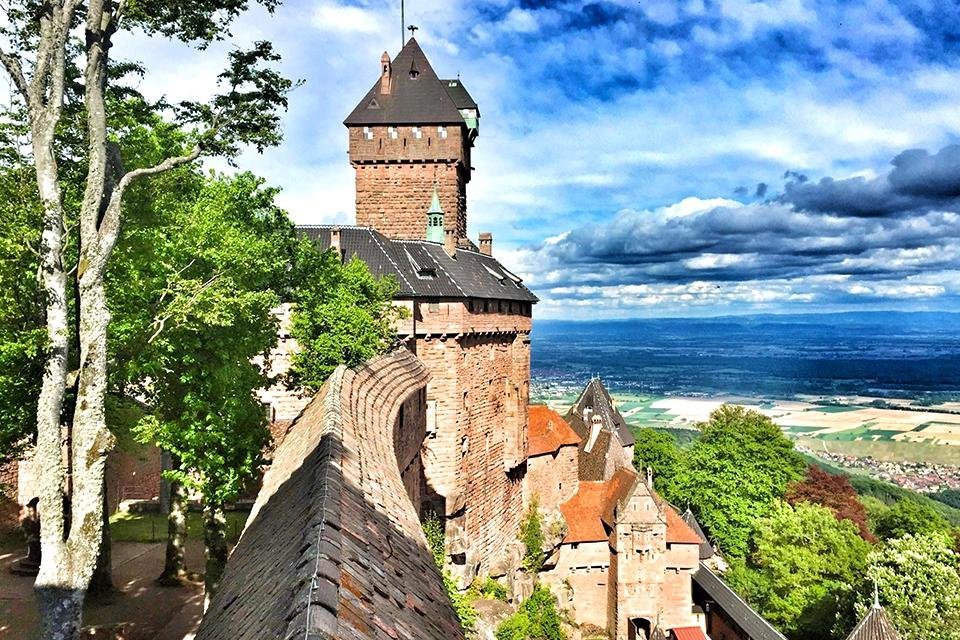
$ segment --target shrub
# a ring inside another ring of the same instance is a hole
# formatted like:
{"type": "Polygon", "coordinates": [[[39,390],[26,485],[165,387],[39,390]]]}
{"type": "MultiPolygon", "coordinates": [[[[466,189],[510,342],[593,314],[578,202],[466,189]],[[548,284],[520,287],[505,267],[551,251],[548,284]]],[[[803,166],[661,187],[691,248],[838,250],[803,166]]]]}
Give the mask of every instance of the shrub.
{"type": "Polygon", "coordinates": [[[437,566],[442,574],[444,586],[453,607],[464,630],[468,631],[472,629],[477,619],[477,613],[471,602],[470,596],[460,592],[449,571],[444,569],[445,551],[445,534],[443,524],[435,511],[428,510],[424,515],[421,523],[429,546],[437,566]]]}
{"type": "Polygon", "coordinates": [[[538,585],[528,599],[521,606],[517,612],[502,622],[495,632],[496,640],[565,640],[566,637],[561,628],[561,619],[556,599],[547,588],[538,585]]]}
{"type": "Polygon", "coordinates": [[[544,560],[542,549],[544,542],[542,522],[538,509],[538,502],[535,497],[531,503],[524,520],[521,525],[521,539],[526,548],[523,564],[525,569],[531,573],[538,573],[543,566],[544,560]]]}

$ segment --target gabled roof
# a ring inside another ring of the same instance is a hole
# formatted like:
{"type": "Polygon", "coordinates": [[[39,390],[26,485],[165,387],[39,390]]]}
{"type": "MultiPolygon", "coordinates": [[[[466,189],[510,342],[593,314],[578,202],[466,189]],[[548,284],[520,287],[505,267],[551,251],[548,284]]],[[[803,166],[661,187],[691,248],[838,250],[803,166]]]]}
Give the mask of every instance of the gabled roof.
{"type": "Polygon", "coordinates": [[[688,508],[682,515],[683,520],[688,526],[701,540],[699,556],[700,560],[705,560],[714,556],[716,552],[696,518],[692,511],[688,508]]]}
{"type": "Polygon", "coordinates": [[[690,626],[688,627],[676,627],[670,630],[673,640],[709,640],[700,626],[690,626]]]}
{"type": "MultiPolygon", "coordinates": [[[[450,257],[441,244],[420,240],[393,240],[368,227],[337,226],[340,230],[342,251],[345,261],[356,256],[366,264],[376,277],[393,276],[399,285],[398,298],[473,298],[518,301],[534,303],[539,299],[523,285],[521,279],[509,271],[494,258],[468,249],[457,249],[456,259],[450,257]]],[[[323,249],[329,248],[331,226],[298,226],[297,230],[299,234],[314,241],[323,249]]]]}
{"type": "Polygon", "coordinates": [[[458,109],[473,109],[478,110],[479,115],[478,105],[466,89],[459,78],[454,79],[447,79],[441,80],[454,103],[458,109]]]}
{"type": "Polygon", "coordinates": [[[411,38],[391,63],[392,71],[390,93],[384,94],[381,90],[381,82],[379,76],[373,86],[344,121],[346,126],[404,124],[463,124],[464,120],[458,109],[457,101],[472,102],[462,85],[448,88],[447,83],[439,79],[416,40],[411,38]],[[451,96],[450,88],[455,89],[456,98],[451,96]]]}
{"type": "Polygon", "coordinates": [[[900,637],[896,629],[891,622],[878,602],[876,601],[867,614],[854,629],[846,640],[900,640],[900,637]]]}
{"type": "Polygon", "coordinates": [[[529,410],[528,449],[528,456],[534,456],[557,452],[563,446],[574,446],[580,443],[580,438],[569,426],[560,415],[545,405],[530,405],[529,410]]]}
{"type": "Polygon", "coordinates": [[[787,640],[781,633],[755,611],[701,560],[698,568],[693,577],[694,581],[719,608],[744,631],[751,640],[787,640]]]}
{"type": "Polygon", "coordinates": [[[574,405],[569,409],[564,418],[581,439],[581,445],[579,453],[579,480],[600,481],[607,479],[610,469],[607,457],[612,456],[618,461],[616,466],[626,466],[632,464],[623,451],[624,447],[633,445],[635,440],[626,422],[614,405],[613,401],[600,380],[595,378],[588,383],[574,405]],[[598,415],[602,418],[603,427],[595,440],[590,443],[592,415],[598,415]],[[586,408],[590,408],[588,420],[583,420],[586,408]],[[612,451],[615,447],[622,451],[612,451]]]}
{"type": "Polygon", "coordinates": [[[605,482],[580,481],[578,487],[578,491],[571,499],[559,506],[561,512],[567,524],[567,533],[562,542],[566,543],[597,542],[608,540],[608,534],[603,525],[602,514],[604,509],[607,487],[605,482]]]}
{"type": "Polygon", "coordinates": [[[673,507],[668,504],[664,503],[662,507],[666,515],[667,525],[666,540],[668,544],[694,544],[701,545],[705,540],[693,530],[676,511],[673,507]]]}

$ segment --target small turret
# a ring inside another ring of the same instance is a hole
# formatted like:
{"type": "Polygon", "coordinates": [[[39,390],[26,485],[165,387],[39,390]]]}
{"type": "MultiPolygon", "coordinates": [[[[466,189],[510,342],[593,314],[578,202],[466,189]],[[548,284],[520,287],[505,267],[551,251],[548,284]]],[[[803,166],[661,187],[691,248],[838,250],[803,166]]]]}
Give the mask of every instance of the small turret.
{"type": "Polygon", "coordinates": [[[388,53],[384,52],[381,57],[381,68],[380,91],[382,95],[389,95],[391,92],[392,68],[391,60],[388,53]]]}
{"type": "Polygon", "coordinates": [[[427,213],[427,219],[426,240],[431,242],[444,243],[445,239],[444,228],[444,213],[440,203],[438,192],[436,187],[434,187],[431,203],[427,213]]]}

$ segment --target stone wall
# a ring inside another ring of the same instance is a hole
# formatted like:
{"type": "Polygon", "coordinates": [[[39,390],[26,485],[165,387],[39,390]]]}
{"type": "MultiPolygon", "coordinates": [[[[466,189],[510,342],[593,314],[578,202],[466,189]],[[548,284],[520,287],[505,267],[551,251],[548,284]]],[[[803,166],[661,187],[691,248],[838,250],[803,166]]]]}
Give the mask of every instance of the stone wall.
{"type": "Polygon", "coordinates": [[[549,570],[540,573],[540,580],[551,587],[556,592],[562,591],[565,581],[572,592],[573,608],[572,615],[577,624],[591,624],[601,628],[608,628],[607,609],[611,555],[609,545],[607,541],[560,544],[549,570]]]}
{"type": "Polygon", "coordinates": [[[390,136],[386,126],[367,127],[371,134],[369,140],[362,127],[349,127],[349,155],[356,172],[356,219],[359,226],[371,226],[390,238],[424,239],[426,235],[426,215],[434,188],[438,190],[446,228],[455,230],[458,237],[466,237],[466,184],[470,179],[470,144],[465,137],[465,128],[460,126],[445,126],[446,137],[441,137],[437,126],[420,126],[421,138],[415,137],[412,126],[396,126],[396,138],[390,136]]]}
{"type": "Polygon", "coordinates": [[[427,486],[427,498],[446,519],[447,547],[452,569],[461,586],[467,586],[478,573],[485,573],[492,562],[505,554],[507,545],[517,537],[524,506],[522,479],[525,473],[526,429],[529,388],[529,340],[526,334],[505,333],[488,335],[469,333],[453,339],[416,339],[415,352],[432,376],[427,393],[428,413],[427,438],[422,452],[427,486]]]}
{"type": "Polygon", "coordinates": [[[540,510],[544,512],[558,512],[560,504],[572,498],[577,491],[578,481],[578,445],[564,445],[556,452],[529,457],[527,461],[527,470],[525,482],[526,501],[527,505],[533,497],[537,498],[540,510]]]}
{"type": "Polygon", "coordinates": [[[293,424],[277,451],[237,547],[230,556],[222,583],[199,627],[196,640],[250,640],[264,638],[305,638],[309,640],[394,638],[440,640],[464,638],[423,534],[415,506],[408,497],[397,460],[409,457],[409,446],[424,429],[425,412],[417,410],[428,374],[411,353],[401,350],[373,360],[353,371],[340,366],[293,424]]]}

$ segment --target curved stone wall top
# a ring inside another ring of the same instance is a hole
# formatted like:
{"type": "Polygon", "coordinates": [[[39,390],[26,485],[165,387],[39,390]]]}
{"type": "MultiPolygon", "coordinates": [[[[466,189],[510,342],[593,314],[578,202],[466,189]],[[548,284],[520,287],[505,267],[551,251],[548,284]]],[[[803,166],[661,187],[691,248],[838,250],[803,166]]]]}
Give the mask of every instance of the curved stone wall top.
{"type": "Polygon", "coordinates": [[[395,428],[424,430],[421,416],[399,420],[402,406],[425,388],[428,375],[417,359],[404,349],[374,359],[354,370],[339,367],[295,422],[277,451],[240,541],[229,560],[224,578],[198,630],[196,640],[379,638],[457,639],[464,638],[422,531],[416,509],[407,495],[397,463],[395,428]]]}

